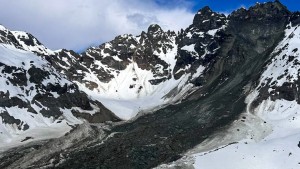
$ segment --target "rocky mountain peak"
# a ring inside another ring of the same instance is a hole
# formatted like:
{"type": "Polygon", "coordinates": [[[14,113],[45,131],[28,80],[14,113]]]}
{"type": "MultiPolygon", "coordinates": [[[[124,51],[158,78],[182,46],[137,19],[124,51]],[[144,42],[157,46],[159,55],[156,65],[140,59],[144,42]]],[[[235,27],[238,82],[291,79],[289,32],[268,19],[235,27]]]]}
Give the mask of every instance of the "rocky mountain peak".
{"type": "Polygon", "coordinates": [[[20,31],[11,31],[11,32],[15,37],[24,50],[30,51],[39,55],[49,56],[50,55],[54,55],[54,52],[49,49],[43,45],[40,41],[31,34],[26,32],[20,31]]]}
{"type": "Polygon", "coordinates": [[[162,38],[163,35],[164,37],[164,32],[161,27],[157,24],[153,24],[149,26],[148,29],[147,34],[148,38],[152,40],[154,39],[158,40],[162,38]]]}
{"type": "Polygon", "coordinates": [[[277,0],[278,1],[263,3],[259,4],[258,2],[255,6],[249,8],[249,9],[252,13],[256,13],[256,15],[274,15],[286,15],[290,14],[290,12],[287,8],[286,6],[285,6],[277,0]]]}
{"type": "Polygon", "coordinates": [[[35,38],[32,34],[21,31],[12,31],[16,36],[19,39],[23,41],[26,45],[31,46],[38,45],[42,45],[40,41],[35,38]]]}
{"type": "Polygon", "coordinates": [[[193,20],[193,22],[192,26],[197,28],[202,31],[206,31],[219,28],[226,23],[226,16],[223,14],[218,13],[214,12],[207,6],[198,11],[193,20]]]}
{"type": "Polygon", "coordinates": [[[158,34],[163,32],[162,28],[157,24],[153,24],[148,27],[148,32],[147,30],[148,34],[158,34]]]}
{"type": "Polygon", "coordinates": [[[0,26],[0,43],[13,45],[14,46],[17,48],[22,48],[21,46],[18,42],[18,41],[12,33],[11,31],[10,31],[5,27],[1,25],[0,26]]]}
{"type": "Polygon", "coordinates": [[[206,15],[213,13],[213,12],[210,8],[209,6],[207,6],[203,7],[203,8],[199,10],[197,14],[206,15]]]}
{"type": "Polygon", "coordinates": [[[39,55],[47,56],[52,55],[54,55],[54,52],[49,49],[42,44],[39,40],[29,33],[21,31],[12,31],[8,29],[1,25],[0,26],[0,43],[7,44],[14,46],[16,48],[35,53],[39,55]]]}
{"type": "Polygon", "coordinates": [[[257,3],[253,6],[248,9],[248,10],[244,8],[241,8],[233,12],[229,17],[229,18],[234,19],[238,19],[257,20],[265,20],[265,19],[269,20],[280,19],[288,17],[291,13],[287,8],[287,7],[282,4],[278,1],[274,1],[274,2],[261,3],[257,3]]]}
{"type": "Polygon", "coordinates": [[[292,24],[292,26],[294,26],[300,24],[300,12],[298,11],[296,12],[295,12],[291,15],[290,20],[292,24]]]}

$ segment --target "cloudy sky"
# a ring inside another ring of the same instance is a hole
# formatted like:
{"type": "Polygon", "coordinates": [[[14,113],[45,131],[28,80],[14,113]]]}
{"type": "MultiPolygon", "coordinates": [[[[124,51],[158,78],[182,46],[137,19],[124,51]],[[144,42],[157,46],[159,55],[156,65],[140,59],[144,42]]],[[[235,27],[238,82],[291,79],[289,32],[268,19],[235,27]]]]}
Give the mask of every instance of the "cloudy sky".
{"type": "MultiPolygon", "coordinates": [[[[149,25],[155,23],[159,24],[163,29],[178,30],[186,27],[191,24],[195,12],[199,9],[206,5],[210,6],[215,11],[228,13],[240,7],[247,7],[254,4],[257,1],[263,2],[265,0],[230,0],[230,2],[222,0],[0,0],[1,7],[0,14],[0,24],[11,30],[23,30],[32,34],[48,47],[53,50],[62,48],[71,49],[76,51],[80,51],[90,46],[94,46],[110,40],[118,35],[128,33],[138,35],[141,31],[146,30],[149,25]]],[[[291,11],[299,10],[300,6],[295,0],[282,0],[282,2],[289,7],[291,11]]]]}

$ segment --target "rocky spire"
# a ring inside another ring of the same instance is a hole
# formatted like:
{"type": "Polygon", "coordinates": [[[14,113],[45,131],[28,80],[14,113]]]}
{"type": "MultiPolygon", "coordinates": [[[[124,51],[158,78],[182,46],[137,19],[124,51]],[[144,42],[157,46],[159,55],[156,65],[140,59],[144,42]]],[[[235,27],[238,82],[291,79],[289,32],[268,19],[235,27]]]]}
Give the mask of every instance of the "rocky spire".
{"type": "Polygon", "coordinates": [[[148,34],[152,35],[150,34],[159,34],[163,33],[163,31],[161,27],[157,24],[153,24],[148,27],[148,32],[147,30],[148,34]]]}
{"type": "Polygon", "coordinates": [[[204,7],[198,11],[193,20],[193,22],[192,26],[197,28],[202,31],[207,31],[212,29],[216,29],[220,27],[225,24],[226,17],[224,14],[220,14],[212,11],[208,6],[206,6],[204,7]]]}

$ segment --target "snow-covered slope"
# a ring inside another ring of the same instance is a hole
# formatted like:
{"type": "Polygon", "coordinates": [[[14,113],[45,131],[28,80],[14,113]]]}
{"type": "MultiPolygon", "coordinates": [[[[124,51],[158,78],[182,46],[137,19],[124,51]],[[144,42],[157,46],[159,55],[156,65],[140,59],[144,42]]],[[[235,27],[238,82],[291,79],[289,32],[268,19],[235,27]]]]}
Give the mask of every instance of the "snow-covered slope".
{"type": "Polygon", "coordinates": [[[58,53],[53,62],[56,68],[74,82],[84,91],[90,95],[93,99],[101,101],[104,105],[121,118],[127,120],[137,115],[138,112],[141,112],[178,101],[189,93],[198,88],[202,84],[196,84],[196,79],[199,79],[211,62],[208,62],[218,49],[218,46],[214,39],[215,34],[226,27],[226,16],[213,12],[209,9],[204,9],[202,13],[197,15],[196,18],[204,16],[208,18],[212,18],[219,24],[212,26],[207,24],[205,29],[200,29],[203,25],[193,24],[183,32],[176,33],[169,31],[165,32],[157,25],[150,25],[147,32],[143,32],[138,36],[126,35],[118,36],[113,40],[103,44],[98,47],[92,47],[80,55],[73,52],[64,50],[58,53]],[[197,43],[197,41],[203,41],[203,43],[197,43]],[[214,30],[213,35],[210,31],[214,30]]]}
{"type": "Polygon", "coordinates": [[[52,133],[59,135],[71,129],[70,125],[79,124],[83,122],[81,118],[94,121],[116,120],[116,118],[98,102],[89,100],[85,94],[80,92],[77,85],[66,79],[61,75],[45,60],[30,52],[15,48],[14,46],[5,44],[0,44],[0,94],[1,98],[0,103],[0,145],[6,147],[10,144],[23,142],[26,137],[30,138],[29,141],[36,138],[41,139],[48,127],[50,132],[52,127],[62,129],[52,133]],[[103,115],[102,119],[98,117],[103,115]],[[41,137],[37,136],[41,133],[41,137]],[[38,132],[40,129],[42,132],[38,132]]]}
{"type": "Polygon", "coordinates": [[[118,36],[113,40],[103,44],[98,47],[91,47],[81,54],[76,53],[65,49],[55,52],[51,51],[39,42],[35,37],[28,33],[20,31],[10,31],[3,27],[15,39],[17,46],[21,49],[35,53],[46,59],[52,66],[62,74],[66,75],[67,79],[74,82],[86,93],[94,100],[100,101],[109,109],[122,119],[127,120],[135,117],[138,113],[179,101],[202,85],[199,81],[199,79],[209,65],[211,59],[215,54],[219,47],[214,38],[217,32],[225,28],[227,23],[225,15],[213,12],[209,8],[205,8],[195,16],[193,24],[183,31],[177,33],[170,31],[163,31],[160,26],[155,24],[149,26],[147,32],[142,32],[140,36],[126,35],[118,36]],[[210,18],[211,22],[204,22],[210,18]],[[203,43],[198,43],[198,41],[203,41],[203,43]]]}
{"type": "MultiPolygon", "coordinates": [[[[62,50],[55,53],[45,47],[34,37],[29,33],[18,31],[10,31],[4,27],[1,27],[3,35],[1,47],[2,87],[3,104],[1,105],[1,141],[5,147],[10,144],[14,145],[23,142],[46,138],[42,132],[48,129],[59,127],[56,134],[59,136],[70,129],[69,125],[82,123],[81,117],[92,122],[100,122],[108,120],[118,120],[111,112],[103,107],[102,103],[121,119],[129,119],[144,111],[183,99],[188,92],[192,92],[195,87],[192,81],[201,75],[205,69],[205,66],[199,65],[191,70],[191,63],[184,63],[178,71],[173,70],[177,67],[179,49],[176,40],[177,35],[173,32],[165,32],[157,25],[151,25],[147,33],[143,32],[140,36],[125,35],[117,37],[114,41],[105,43],[98,48],[90,48],[84,54],[79,55],[72,51],[62,50]],[[79,89],[89,95],[90,100],[83,94],[79,94],[77,84],[79,89]],[[66,92],[71,96],[60,96],[66,92]],[[181,71],[181,75],[174,76],[181,71]],[[60,74],[66,74],[65,78],[60,74]],[[125,48],[128,54],[124,53],[125,48]]],[[[197,51],[189,51],[183,47],[186,53],[198,57],[197,51]]]]}
{"type": "Polygon", "coordinates": [[[55,52],[51,50],[46,47],[37,39],[32,35],[29,33],[21,31],[12,31],[8,29],[1,25],[0,26],[0,43],[9,44],[15,47],[15,48],[22,49],[26,51],[29,51],[39,55],[46,56],[50,56],[55,54],[55,52]]]}
{"type": "Polygon", "coordinates": [[[262,102],[260,106],[253,112],[246,112],[252,114],[242,114],[240,119],[234,123],[226,132],[216,134],[212,138],[205,141],[197,147],[189,152],[187,154],[184,158],[170,164],[158,166],[157,169],[163,169],[174,168],[179,166],[197,169],[272,169],[283,169],[288,168],[295,169],[299,168],[300,146],[300,105],[295,101],[277,100],[275,101],[267,100],[262,102]]]}
{"type": "Polygon", "coordinates": [[[9,44],[21,49],[22,48],[18,41],[12,33],[12,32],[2,25],[0,25],[0,43],[9,44]]]}
{"type": "Polygon", "coordinates": [[[33,52],[40,55],[54,55],[54,52],[47,48],[42,44],[34,37],[30,34],[22,31],[11,31],[12,33],[18,41],[20,45],[21,45],[24,50],[33,52]]]}
{"type": "Polygon", "coordinates": [[[180,160],[171,164],[163,165],[157,168],[173,168],[177,166],[189,166],[196,169],[241,169],[281,169],[288,168],[295,169],[299,168],[300,146],[300,106],[296,101],[278,100],[275,101],[267,100],[262,102],[260,106],[256,108],[252,115],[243,114],[243,115],[227,132],[220,134],[216,134],[215,138],[208,140],[200,145],[189,153],[187,156],[180,160]]]}
{"type": "MultiPolygon", "coordinates": [[[[180,79],[175,79],[172,73],[176,62],[177,50],[177,46],[175,43],[175,37],[172,37],[169,45],[173,48],[167,49],[165,54],[161,49],[155,50],[155,55],[162,64],[151,65],[153,70],[147,70],[150,68],[143,68],[134,58],[130,58],[129,62],[124,70],[113,69],[101,63],[101,61],[94,61],[96,67],[108,69],[112,77],[109,82],[104,82],[97,78],[100,74],[92,72],[86,73],[82,81],[93,82],[98,86],[92,90],[86,87],[86,84],[75,81],[80,87],[84,91],[97,100],[99,100],[107,107],[114,112],[120,117],[127,120],[135,116],[140,111],[153,108],[157,106],[161,106],[171,101],[175,101],[183,97],[186,92],[191,89],[193,85],[187,85],[188,80],[192,80],[191,73],[181,77],[180,79]],[[168,74],[164,72],[168,70],[168,74]]],[[[203,69],[198,72],[198,76],[202,74],[203,69]]],[[[140,50],[133,47],[133,50],[140,50]]]]}

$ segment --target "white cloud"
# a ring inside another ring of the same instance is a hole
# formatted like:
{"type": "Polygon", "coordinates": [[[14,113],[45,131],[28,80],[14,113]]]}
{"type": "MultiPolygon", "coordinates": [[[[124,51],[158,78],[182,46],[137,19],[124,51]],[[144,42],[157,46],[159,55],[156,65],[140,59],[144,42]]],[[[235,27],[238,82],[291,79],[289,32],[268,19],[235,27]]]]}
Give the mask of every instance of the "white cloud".
{"type": "Polygon", "coordinates": [[[158,4],[153,0],[94,0],[25,0],[16,0],[12,1],[8,0],[0,0],[2,8],[0,11],[0,23],[12,30],[23,30],[31,33],[47,46],[52,49],[64,48],[78,50],[86,47],[90,45],[98,45],[103,42],[111,40],[118,35],[128,33],[137,35],[143,30],[147,30],[148,24],[157,23],[164,29],[178,30],[186,27],[191,24],[194,14],[189,11],[189,5],[182,0],[182,3],[166,8],[158,4]]]}

